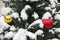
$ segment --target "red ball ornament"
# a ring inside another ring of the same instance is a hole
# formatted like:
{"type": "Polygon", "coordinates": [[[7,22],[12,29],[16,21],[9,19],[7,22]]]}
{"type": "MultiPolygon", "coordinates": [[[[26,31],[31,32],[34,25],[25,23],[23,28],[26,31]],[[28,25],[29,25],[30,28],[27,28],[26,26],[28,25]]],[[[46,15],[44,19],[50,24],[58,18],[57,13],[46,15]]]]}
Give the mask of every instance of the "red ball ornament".
{"type": "Polygon", "coordinates": [[[52,28],[53,23],[53,19],[49,18],[50,19],[42,19],[43,25],[44,23],[44,28],[48,29],[52,28]]]}

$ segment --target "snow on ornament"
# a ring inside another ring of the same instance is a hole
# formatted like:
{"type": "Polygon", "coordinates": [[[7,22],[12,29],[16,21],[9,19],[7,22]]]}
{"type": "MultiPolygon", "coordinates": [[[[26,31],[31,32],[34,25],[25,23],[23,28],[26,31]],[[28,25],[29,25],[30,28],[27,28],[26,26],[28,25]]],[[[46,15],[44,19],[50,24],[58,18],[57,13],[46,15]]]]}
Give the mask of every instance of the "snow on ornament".
{"type": "Polygon", "coordinates": [[[49,16],[52,20],[52,16],[50,12],[46,12],[45,15],[44,13],[42,19],[49,19],[49,16]]]}
{"type": "Polygon", "coordinates": [[[52,28],[53,23],[53,19],[49,18],[50,19],[42,19],[43,25],[44,23],[44,28],[48,29],[51,28],[52,28]]]}

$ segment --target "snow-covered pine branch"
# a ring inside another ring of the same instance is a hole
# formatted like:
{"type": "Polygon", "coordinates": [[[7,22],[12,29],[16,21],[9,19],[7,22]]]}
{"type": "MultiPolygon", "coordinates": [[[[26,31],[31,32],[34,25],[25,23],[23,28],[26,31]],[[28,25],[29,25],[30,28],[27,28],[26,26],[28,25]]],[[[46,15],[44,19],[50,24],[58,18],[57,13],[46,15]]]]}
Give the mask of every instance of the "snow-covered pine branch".
{"type": "Polygon", "coordinates": [[[39,24],[39,27],[42,28],[43,28],[43,24],[41,19],[39,19],[35,21],[28,26],[28,29],[32,28],[33,25],[39,24]]]}
{"type": "Polygon", "coordinates": [[[39,18],[38,13],[34,12],[35,13],[31,16],[34,17],[36,19],[38,19],[39,18]]]}
{"type": "Polygon", "coordinates": [[[56,6],[57,3],[58,5],[58,0],[49,0],[52,8],[56,6]]]}
{"type": "Polygon", "coordinates": [[[29,9],[30,9],[32,8],[28,5],[26,5],[22,10],[20,13],[21,13],[21,16],[20,16],[23,20],[27,20],[28,19],[28,15],[26,14],[26,10],[29,9]]]}
{"type": "Polygon", "coordinates": [[[26,29],[20,28],[16,34],[14,35],[13,40],[27,40],[27,36],[31,39],[35,39],[36,40],[36,36],[37,38],[36,34],[28,31],[26,29]]]}

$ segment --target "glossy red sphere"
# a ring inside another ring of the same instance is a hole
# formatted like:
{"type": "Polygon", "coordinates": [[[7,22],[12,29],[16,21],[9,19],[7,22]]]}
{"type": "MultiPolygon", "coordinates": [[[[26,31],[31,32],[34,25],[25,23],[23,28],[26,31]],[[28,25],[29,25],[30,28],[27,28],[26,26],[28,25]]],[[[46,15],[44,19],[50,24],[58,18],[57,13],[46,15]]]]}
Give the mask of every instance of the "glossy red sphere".
{"type": "Polygon", "coordinates": [[[44,28],[48,29],[51,28],[52,28],[53,24],[53,19],[49,18],[50,19],[42,19],[43,25],[44,23],[44,28]]]}

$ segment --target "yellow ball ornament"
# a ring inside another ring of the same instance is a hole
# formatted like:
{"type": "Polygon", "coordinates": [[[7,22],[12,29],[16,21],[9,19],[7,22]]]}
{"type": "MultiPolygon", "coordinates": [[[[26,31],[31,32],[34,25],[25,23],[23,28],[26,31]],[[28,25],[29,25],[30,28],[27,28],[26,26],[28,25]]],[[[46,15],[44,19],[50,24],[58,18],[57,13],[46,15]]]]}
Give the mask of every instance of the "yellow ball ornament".
{"type": "Polygon", "coordinates": [[[12,18],[10,14],[6,14],[5,16],[4,14],[4,21],[7,23],[11,23],[12,22],[12,18]]]}

